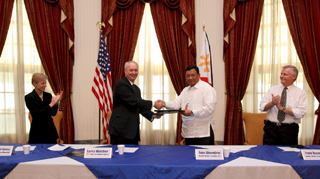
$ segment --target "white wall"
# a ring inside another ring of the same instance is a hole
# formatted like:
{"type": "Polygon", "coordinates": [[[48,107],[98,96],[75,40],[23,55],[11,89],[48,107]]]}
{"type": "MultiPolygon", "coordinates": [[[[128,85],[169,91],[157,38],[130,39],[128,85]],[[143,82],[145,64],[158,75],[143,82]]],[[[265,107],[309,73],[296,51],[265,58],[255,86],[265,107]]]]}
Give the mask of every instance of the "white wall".
{"type": "MultiPolygon", "coordinates": [[[[74,0],[75,16],[75,59],[73,79],[73,109],[75,129],[75,140],[85,140],[98,139],[98,124],[99,112],[98,104],[91,90],[98,52],[99,44],[99,28],[95,25],[101,18],[101,0],[74,0]]],[[[217,105],[215,111],[215,137],[216,141],[223,141],[224,129],[225,103],[225,78],[223,56],[223,0],[195,0],[196,36],[197,50],[197,54],[200,54],[202,34],[202,25],[204,21],[211,47],[213,73],[213,79],[214,87],[217,92],[217,105]]]]}
{"type": "Polygon", "coordinates": [[[75,49],[75,59],[73,77],[73,110],[75,130],[75,140],[83,140],[98,139],[99,111],[97,100],[91,91],[92,83],[93,85],[94,70],[96,66],[99,47],[99,37],[100,39],[99,28],[95,25],[101,18],[101,0],[74,0],[75,26],[75,41],[74,45],[75,49]]]}
{"type": "Polygon", "coordinates": [[[216,108],[214,113],[215,123],[215,141],[223,141],[224,137],[224,127],[225,105],[225,71],[223,57],[223,0],[195,0],[195,8],[196,30],[197,59],[198,59],[201,51],[203,34],[203,22],[205,25],[205,29],[207,33],[209,39],[211,50],[212,61],[213,77],[213,85],[217,93],[217,103],[216,108]]]}

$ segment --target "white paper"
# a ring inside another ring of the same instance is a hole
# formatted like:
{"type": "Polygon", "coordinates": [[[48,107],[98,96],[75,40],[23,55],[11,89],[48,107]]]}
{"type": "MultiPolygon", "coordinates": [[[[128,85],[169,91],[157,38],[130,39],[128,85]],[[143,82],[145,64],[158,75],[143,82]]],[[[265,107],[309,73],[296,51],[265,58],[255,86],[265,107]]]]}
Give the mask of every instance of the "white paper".
{"type": "MultiPolygon", "coordinates": [[[[15,151],[23,151],[23,147],[21,146],[19,146],[15,148],[15,151]]],[[[30,146],[30,151],[33,151],[36,147],[37,146],[30,146]]]]}
{"type": "MultiPolygon", "coordinates": [[[[124,153],[133,153],[140,148],[136,147],[125,147],[124,149],[124,153]]],[[[118,150],[115,151],[118,152],[118,150]]]]}
{"type": "Polygon", "coordinates": [[[14,151],[14,150],[13,146],[0,146],[0,156],[11,156],[14,151]]]}
{"type": "Polygon", "coordinates": [[[304,160],[320,160],[320,150],[314,149],[302,149],[304,150],[300,150],[302,151],[300,152],[304,160]]]}
{"type": "Polygon", "coordinates": [[[89,148],[93,148],[98,147],[105,146],[107,145],[93,145],[79,144],[67,144],[64,146],[67,146],[74,149],[80,149],[89,148]]]}
{"type": "Polygon", "coordinates": [[[85,158],[112,158],[112,148],[85,148],[84,157],[85,158]]]}
{"type": "Polygon", "coordinates": [[[207,149],[217,149],[230,148],[230,153],[236,153],[242,151],[249,150],[254,147],[256,147],[256,145],[196,145],[196,147],[199,147],[207,149]]]}
{"type": "Polygon", "coordinates": [[[196,160],[224,160],[224,158],[223,149],[195,149],[195,156],[196,160]]]}
{"type": "Polygon", "coordinates": [[[69,147],[70,146],[60,145],[56,144],[56,145],[49,147],[48,150],[53,151],[62,151],[69,147]]]}
{"type": "Polygon", "coordinates": [[[277,147],[280,149],[284,151],[285,152],[300,152],[300,149],[296,148],[286,147],[277,147]]]}

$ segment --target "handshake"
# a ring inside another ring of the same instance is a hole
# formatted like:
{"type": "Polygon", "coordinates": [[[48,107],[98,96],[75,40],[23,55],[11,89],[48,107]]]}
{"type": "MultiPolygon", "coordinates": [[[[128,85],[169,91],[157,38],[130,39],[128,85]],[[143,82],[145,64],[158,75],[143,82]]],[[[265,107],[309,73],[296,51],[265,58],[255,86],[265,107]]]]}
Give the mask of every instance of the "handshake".
{"type": "Polygon", "coordinates": [[[154,106],[155,108],[159,110],[164,107],[165,107],[165,102],[164,101],[159,99],[160,100],[155,101],[154,106]]]}
{"type": "MultiPolygon", "coordinates": [[[[164,107],[165,107],[165,102],[162,100],[157,100],[156,102],[155,100],[154,107],[159,110],[164,107]]],[[[153,117],[159,119],[161,117],[162,117],[163,114],[156,114],[154,115],[153,116],[153,117]]]]}

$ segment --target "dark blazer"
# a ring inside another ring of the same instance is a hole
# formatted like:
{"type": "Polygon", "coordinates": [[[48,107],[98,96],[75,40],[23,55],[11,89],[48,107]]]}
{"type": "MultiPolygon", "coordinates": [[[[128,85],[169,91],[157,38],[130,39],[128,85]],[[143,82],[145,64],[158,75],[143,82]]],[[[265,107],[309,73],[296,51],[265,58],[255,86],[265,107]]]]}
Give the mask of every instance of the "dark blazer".
{"type": "Polygon", "coordinates": [[[59,137],[51,116],[55,116],[57,112],[58,106],[54,105],[51,109],[49,105],[51,101],[52,97],[51,93],[43,92],[43,102],[41,99],[38,95],[34,89],[33,91],[25,96],[25,99],[26,105],[30,112],[32,116],[32,121],[30,130],[29,135],[29,143],[57,143],[57,140],[59,137]]]}
{"type": "Polygon", "coordinates": [[[119,80],[116,84],[113,93],[113,109],[109,124],[109,135],[115,135],[120,136],[129,139],[134,139],[138,135],[140,141],[139,130],[139,126],[140,122],[139,118],[139,114],[141,114],[150,121],[152,122],[152,116],[154,113],[150,111],[152,107],[152,101],[144,100],[141,98],[141,94],[140,89],[136,85],[132,85],[126,77],[119,80]]]}

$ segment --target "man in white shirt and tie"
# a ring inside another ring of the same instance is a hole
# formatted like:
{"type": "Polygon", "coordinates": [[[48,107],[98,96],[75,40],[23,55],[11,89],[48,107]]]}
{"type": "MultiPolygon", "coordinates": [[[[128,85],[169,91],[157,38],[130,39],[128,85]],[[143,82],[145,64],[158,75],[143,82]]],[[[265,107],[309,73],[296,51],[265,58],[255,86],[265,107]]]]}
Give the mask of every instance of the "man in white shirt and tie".
{"type": "Polygon", "coordinates": [[[307,109],[307,95],[305,91],[292,84],[296,80],[298,75],[298,71],[296,67],[291,65],[281,67],[283,68],[280,76],[281,84],[271,87],[264,96],[260,102],[260,111],[264,112],[268,112],[265,122],[263,141],[263,145],[298,145],[298,140],[299,124],[301,120],[306,113],[307,109]]]}
{"type": "Polygon", "coordinates": [[[189,86],[185,87],[178,97],[173,101],[166,102],[159,100],[163,103],[163,107],[174,110],[180,109],[185,111],[182,114],[182,135],[185,139],[185,145],[214,145],[214,119],[213,115],[216,103],[216,92],[214,88],[207,83],[200,80],[199,67],[192,65],[185,70],[186,80],[189,86]]]}

